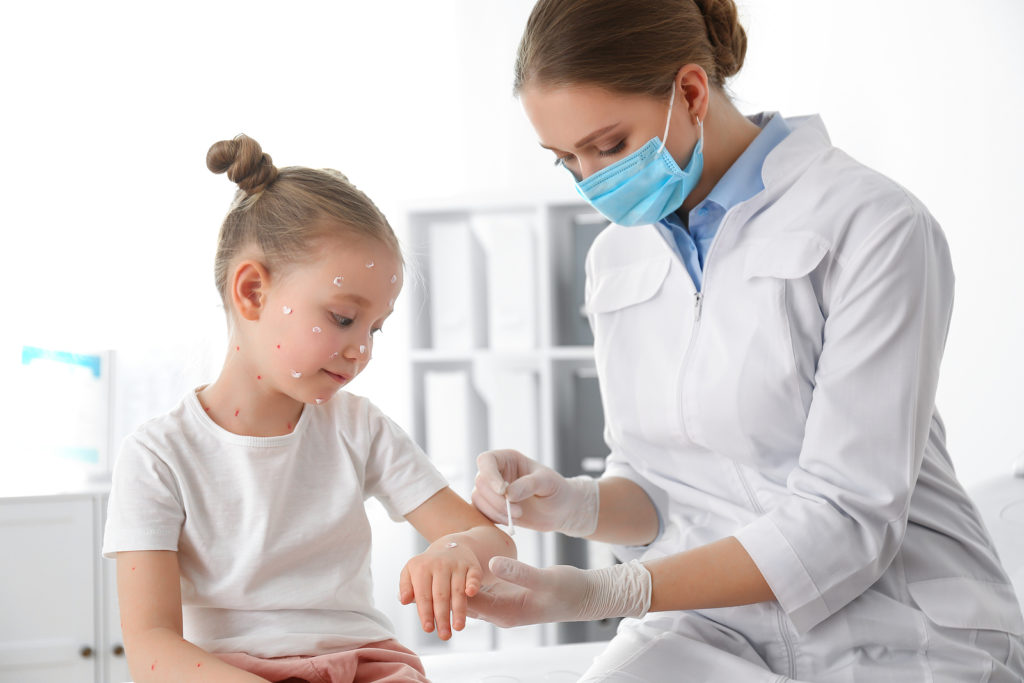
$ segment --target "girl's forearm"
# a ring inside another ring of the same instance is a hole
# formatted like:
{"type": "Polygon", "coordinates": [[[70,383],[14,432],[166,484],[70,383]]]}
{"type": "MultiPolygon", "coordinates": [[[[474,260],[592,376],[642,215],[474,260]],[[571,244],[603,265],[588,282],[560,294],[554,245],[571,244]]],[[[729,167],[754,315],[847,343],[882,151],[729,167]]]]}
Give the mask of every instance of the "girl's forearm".
{"type": "Polygon", "coordinates": [[[175,631],[164,628],[154,628],[131,635],[125,634],[126,652],[130,670],[135,683],[169,683],[216,680],[220,683],[267,683],[265,679],[227,664],[212,654],[185,640],[175,631]]]}

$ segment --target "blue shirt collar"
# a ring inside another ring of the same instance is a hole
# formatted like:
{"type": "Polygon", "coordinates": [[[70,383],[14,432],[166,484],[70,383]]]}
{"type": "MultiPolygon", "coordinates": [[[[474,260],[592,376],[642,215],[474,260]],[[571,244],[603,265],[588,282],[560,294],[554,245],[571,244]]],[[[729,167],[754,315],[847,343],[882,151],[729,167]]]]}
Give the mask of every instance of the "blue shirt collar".
{"type": "Polygon", "coordinates": [[[789,134],[790,128],[782,116],[777,113],[770,113],[751,117],[752,122],[762,125],[762,130],[716,184],[704,201],[714,203],[726,211],[738,204],[752,197],[764,189],[762,170],[765,160],[774,147],[789,134]]]}

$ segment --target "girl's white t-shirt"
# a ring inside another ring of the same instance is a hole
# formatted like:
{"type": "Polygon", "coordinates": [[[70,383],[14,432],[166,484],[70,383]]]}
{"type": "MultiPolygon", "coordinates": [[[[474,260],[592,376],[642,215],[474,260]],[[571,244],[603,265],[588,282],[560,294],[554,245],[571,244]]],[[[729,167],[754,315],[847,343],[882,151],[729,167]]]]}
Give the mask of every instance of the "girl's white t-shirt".
{"type": "Polygon", "coordinates": [[[370,566],[371,530],[363,502],[373,495],[397,522],[448,484],[414,441],[367,399],[343,391],[321,406],[306,405],[292,433],[274,437],[251,437],[229,433],[211,420],[192,391],[172,412],[147,422],[125,440],[115,465],[102,553],[110,559],[119,551],[176,550],[180,568],[185,639],[211,652],[244,652],[261,657],[324,654],[395,637],[391,623],[373,604],[370,566]]]}

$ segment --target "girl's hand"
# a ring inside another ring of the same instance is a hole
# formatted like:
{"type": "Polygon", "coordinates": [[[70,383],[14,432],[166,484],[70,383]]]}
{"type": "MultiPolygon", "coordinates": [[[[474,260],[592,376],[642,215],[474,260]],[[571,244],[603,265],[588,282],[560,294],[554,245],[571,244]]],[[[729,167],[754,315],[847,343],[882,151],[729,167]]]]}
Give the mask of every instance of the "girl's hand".
{"type": "Polygon", "coordinates": [[[455,540],[455,535],[440,537],[421,554],[414,557],[403,568],[400,578],[400,602],[404,605],[415,601],[423,630],[428,633],[436,629],[441,640],[451,639],[452,629],[459,631],[465,627],[467,598],[475,596],[481,588],[484,573],[474,552],[469,548],[455,540]]]}

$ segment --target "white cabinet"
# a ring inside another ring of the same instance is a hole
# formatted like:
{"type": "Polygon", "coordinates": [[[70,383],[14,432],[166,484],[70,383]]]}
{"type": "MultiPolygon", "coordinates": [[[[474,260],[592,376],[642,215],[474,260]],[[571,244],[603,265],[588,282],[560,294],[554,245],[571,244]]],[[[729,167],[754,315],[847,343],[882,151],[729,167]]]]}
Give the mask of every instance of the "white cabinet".
{"type": "MultiPolygon", "coordinates": [[[[459,494],[468,498],[474,478],[476,454],[490,448],[515,448],[569,476],[583,473],[600,474],[607,451],[603,441],[603,416],[593,361],[592,336],[583,309],[585,255],[595,236],[608,222],[582,201],[516,201],[471,201],[416,208],[408,214],[408,241],[414,284],[409,290],[412,317],[412,432],[459,494]]],[[[614,624],[570,624],[503,631],[475,621],[465,634],[457,634],[449,647],[470,649],[610,638],[614,624]]],[[[589,552],[583,541],[518,529],[515,537],[521,559],[540,567],[562,562],[582,566],[612,562],[611,555],[589,552]]],[[[437,640],[422,639],[417,646],[434,647],[437,640]]]]}
{"type": "Polygon", "coordinates": [[[0,543],[5,555],[0,568],[0,683],[58,683],[96,681],[123,681],[129,678],[120,644],[119,622],[111,594],[113,566],[100,560],[99,547],[106,496],[85,494],[0,499],[0,543]]]}

